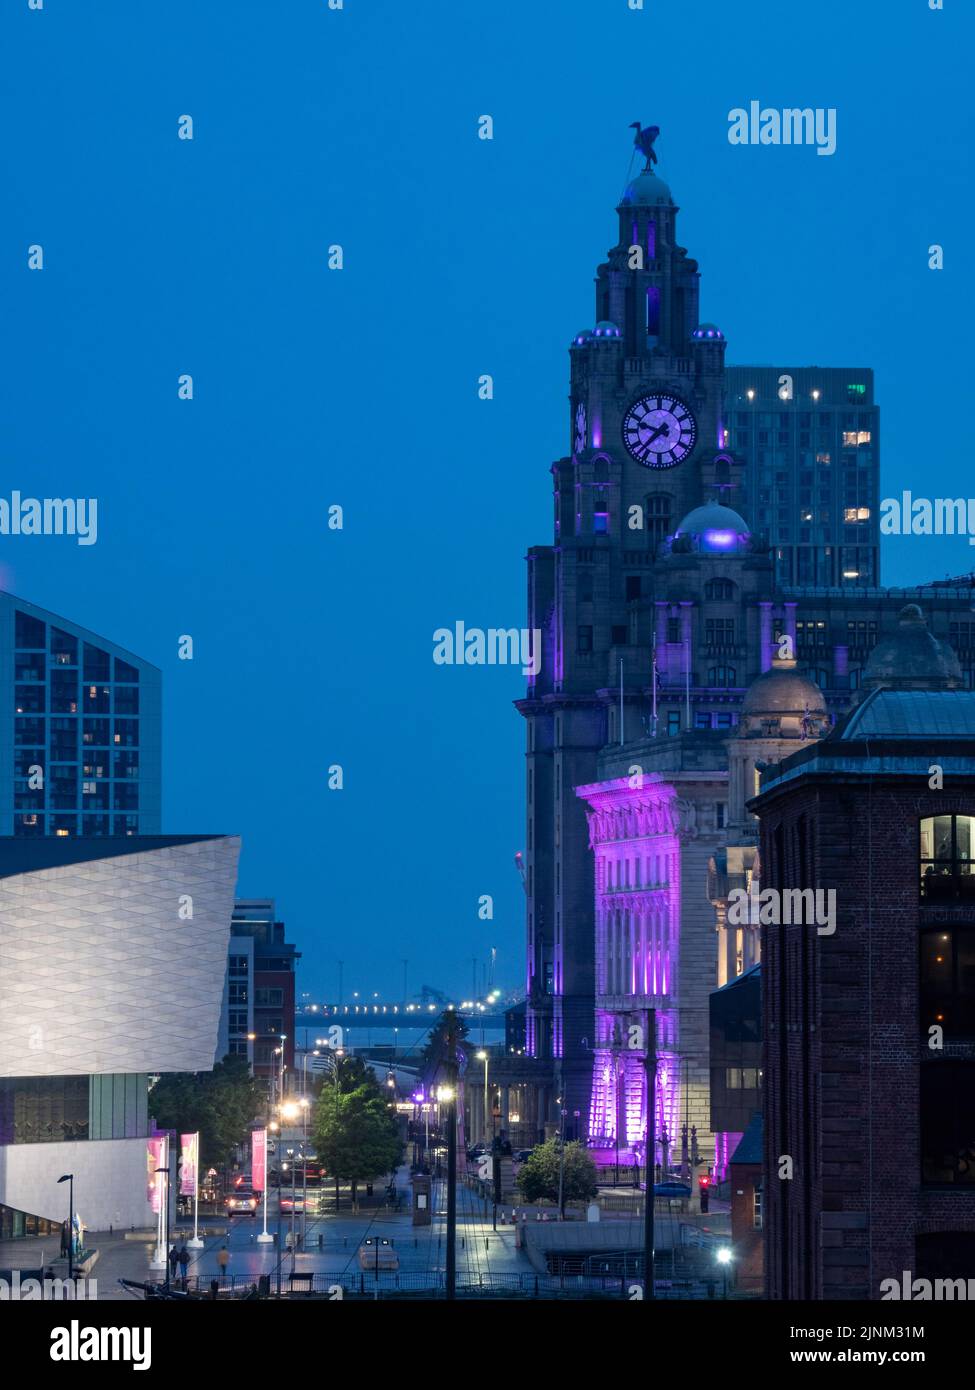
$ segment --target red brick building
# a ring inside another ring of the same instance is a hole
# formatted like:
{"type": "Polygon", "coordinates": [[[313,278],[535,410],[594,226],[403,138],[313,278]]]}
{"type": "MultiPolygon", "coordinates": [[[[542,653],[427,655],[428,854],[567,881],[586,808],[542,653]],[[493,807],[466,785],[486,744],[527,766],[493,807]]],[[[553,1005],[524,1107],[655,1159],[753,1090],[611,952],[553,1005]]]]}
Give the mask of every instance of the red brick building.
{"type": "Polygon", "coordinates": [[[975,1274],[975,692],[964,690],[955,654],[931,636],[918,608],[905,608],[896,637],[878,645],[868,667],[865,697],[832,733],[766,770],[751,808],[761,817],[761,889],[775,889],[762,924],[765,1107],[764,1200],[767,1294],[772,1299],[878,1299],[887,1279],[966,1277],[975,1274]],[[806,890],[800,903],[785,890],[806,890]]]}
{"type": "Polygon", "coordinates": [[[764,1214],[762,1117],[758,1112],[751,1119],[729,1161],[731,1233],[731,1242],[735,1257],[735,1279],[737,1288],[742,1292],[760,1293],[764,1287],[764,1214]]]}

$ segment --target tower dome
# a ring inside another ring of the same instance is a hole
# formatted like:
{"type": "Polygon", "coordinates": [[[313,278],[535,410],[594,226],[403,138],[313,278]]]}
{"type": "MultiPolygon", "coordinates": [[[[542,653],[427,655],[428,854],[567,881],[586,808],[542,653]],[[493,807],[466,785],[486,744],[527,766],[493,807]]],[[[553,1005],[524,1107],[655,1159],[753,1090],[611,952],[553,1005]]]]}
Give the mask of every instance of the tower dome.
{"type": "Polygon", "coordinates": [[[908,604],[900,611],[897,630],[892,636],[879,640],[870,655],[863,673],[863,686],[869,688],[884,687],[905,690],[947,690],[961,688],[965,682],[956,654],[947,643],[939,642],[930,632],[920,608],[914,604],[908,604]]]}
{"type": "Polygon", "coordinates": [[[737,512],[716,502],[712,502],[694,509],[679,523],[674,535],[674,549],[721,555],[745,552],[749,548],[750,532],[747,523],[737,512]]]}
{"type": "Polygon", "coordinates": [[[621,206],[654,206],[659,205],[674,206],[669,186],[656,175],[650,172],[643,172],[626,187],[621,200],[621,206]]]}
{"type": "Polygon", "coordinates": [[[820,687],[797,671],[796,659],[775,657],[771,668],[760,675],[751,685],[744,698],[741,715],[742,732],[749,732],[764,721],[777,720],[789,722],[790,718],[800,721],[804,719],[815,722],[824,720],[828,717],[825,697],[820,687]]]}

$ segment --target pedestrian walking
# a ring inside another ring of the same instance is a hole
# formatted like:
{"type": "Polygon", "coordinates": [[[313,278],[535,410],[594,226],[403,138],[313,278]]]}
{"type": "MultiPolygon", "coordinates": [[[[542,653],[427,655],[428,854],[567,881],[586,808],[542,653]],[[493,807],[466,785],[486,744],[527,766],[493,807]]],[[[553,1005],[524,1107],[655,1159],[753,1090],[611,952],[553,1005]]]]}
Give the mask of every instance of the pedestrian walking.
{"type": "Polygon", "coordinates": [[[170,1269],[170,1274],[173,1279],[176,1275],[178,1261],[178,1249],[174,1242],[169,1252],[168,1258],[170,1269]]]}
{"type": "Polygon", "coordinates": [[[188,1267],[190,1257],[189,1252],[184,1240],[178,1252],[178,1259],[184,1290],[186,1286],[188,1267]]]}
{"type": "Polygon", "coordinates": [[[217,1257],[217,1262],[221,1273],[221,1277],[225,1277],[230,1257],[230,1253],[225,1243],[218,1252],[217,1257]]]}
{"type": "Polygon", "coordinates": [[[71,1249],[71,1233],[70,1226],[68,1221],[63,1221],[61,1228],[60,1251],[61,1256],[66,1258],[69,1254],[71,1249]]]}

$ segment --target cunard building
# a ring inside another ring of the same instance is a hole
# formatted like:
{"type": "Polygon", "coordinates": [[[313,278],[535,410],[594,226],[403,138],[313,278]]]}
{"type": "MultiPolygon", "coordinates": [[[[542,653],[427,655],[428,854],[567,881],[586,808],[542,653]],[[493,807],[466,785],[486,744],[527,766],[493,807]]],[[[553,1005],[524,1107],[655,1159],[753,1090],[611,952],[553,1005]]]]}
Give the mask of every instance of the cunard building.
{"type": "Polygon", "coordinates": [[[701,314],[701,270],[679,240],[677,204],[656,170],[652,128],[636,136],[647,166],[624,188],[616,209],[616,242],[596,272],[593,323],[570,339],[566,454],[554,462],[552,541],[528,550],[528,626],[543,632],[543,660],[518,707],[526,722],[526,824],[527,998],[525,1052],[509,1056],[499,1082],[504,1097],[518,1095],[511,1135],[529,1143],[565,1113],[565,1132],[604,1147],[645,1142],[647,1105],[637,1063],[620,1058],[618,1038],[628,1015],[655,1007],[664,1086],[659,1125],[694,1124],[703,1150],[713,1150],[707,1099],[707,991],[749,965],[742,938],[723,935],[721,873],[746,872],[756,837],[743,808],[761,742],[816,737],[852,706],[872,647],[894,629],[905,603],[921,603],[934,637],[951,642],[971,683],[971,579],[903,591],[878,588],[879,418],[869,369],[728,368],[726,334],[701,314]],[[787,714],[747,694],[783,654],[815,694],[787,714]],[[752,742],[752,763],[742,757],[728,759],[740,731],[752,742]]]}

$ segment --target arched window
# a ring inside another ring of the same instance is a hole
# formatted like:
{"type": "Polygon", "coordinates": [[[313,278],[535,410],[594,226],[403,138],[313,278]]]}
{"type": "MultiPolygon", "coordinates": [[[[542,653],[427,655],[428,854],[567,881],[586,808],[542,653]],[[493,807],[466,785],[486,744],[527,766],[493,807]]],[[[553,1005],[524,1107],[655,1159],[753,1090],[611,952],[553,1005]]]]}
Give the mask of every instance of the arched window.
{"type": "Polygon", "coordinates": [[[719,687],[725,688],[736,686],[736,668],[724,665],[708,668],[708,685],[714,688],[719,687]]]}
{"type": "Polygon", "coordinates": [[[645,524],[647,532],[649,548],[655,553],[658,546],[671,532],[671,520],[672,498],[667,494],[655,494],[647,497],[645,504],[645,524]]]}
{"type": "Polygon", "coordinates": [[[705,586],[705,599],[710,600],[732,600],[736,592],[736,587],[732,580],[721,578],[708,580],[705,586]]]}

